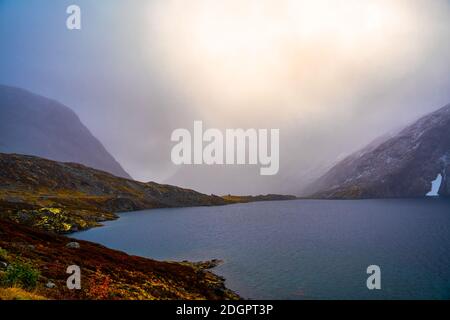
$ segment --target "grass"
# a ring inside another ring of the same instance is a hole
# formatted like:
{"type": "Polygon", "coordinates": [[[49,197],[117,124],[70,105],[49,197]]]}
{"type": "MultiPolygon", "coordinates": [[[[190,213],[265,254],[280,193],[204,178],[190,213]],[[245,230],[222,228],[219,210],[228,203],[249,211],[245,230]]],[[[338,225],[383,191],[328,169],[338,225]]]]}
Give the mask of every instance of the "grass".
{"type": "Polygon", "coordinates": [[[6,286],[12,286],[10,287],[18,286],[30,289],[35,288],[40,275],[39,271],[29,264],[21,262],[14,262],[9,265],[4,273],[1,278],[1,283],[6,286]]]}
{"type": "Polygon", "coordinates": [[[8,252],[4,249],[0,247],[0,261],[6,261],[4,262],[8,261],[8,252]]]}
{"type": "Polygon", "coordinates": [[[13,287],[9,288],[0,288],[0,300],[46,300],[46,298],[37,294],[32,292],[26,291],[24,289],[17,287],[13,287]]]}

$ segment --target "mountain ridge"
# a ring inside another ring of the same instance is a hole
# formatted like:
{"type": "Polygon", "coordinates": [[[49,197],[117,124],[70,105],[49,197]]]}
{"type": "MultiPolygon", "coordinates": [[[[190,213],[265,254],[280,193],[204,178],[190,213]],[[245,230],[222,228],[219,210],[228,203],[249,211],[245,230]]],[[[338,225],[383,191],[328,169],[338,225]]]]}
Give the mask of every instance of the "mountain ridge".
{"type": "Polygon", "coordinates": [[[422,117],[396,134],[376,146],[370,145],[352,154],[334,166],[309,187],[309,197],[316,198],[342,198],[346,199],[361,198],[380,198],[423,197],[431,190],[431,183],[440,173],[443,178],[439,191],[440,196],[450,196],[450,103],[443,107],[422,117]]]}
{"type": "Polygon", "coordinates": [[[145,183],[115,176],[107,172],[95,169],[76,163],[63,163],[28,155],[8,154],[0,153],[0,215],[17,222],[59,233],[73,232],[82,229],[98,226],[100,222],[117,218],[116,212],[132,211],[156,208],[221,205],[235,203],[216,196],[202,194],[193,190],[151,182],[145,183]]]}
{"type": "Polygon", "coordinates": [[[69,233],[97,226],[104,221],[118,218],[115,213],[160,208],[188,207],[193,206],[212,206],[259,201],[292,200],[295,196],[273,195],[247,196],[226,196],[208,195],[189,189],[153,182],[141,182],[115,176],[105,171],[95,169],[76,163],[64,163],[29,155],[9,154],[0,153],[0,216],[19,223],[58,233],[69,233]]]}

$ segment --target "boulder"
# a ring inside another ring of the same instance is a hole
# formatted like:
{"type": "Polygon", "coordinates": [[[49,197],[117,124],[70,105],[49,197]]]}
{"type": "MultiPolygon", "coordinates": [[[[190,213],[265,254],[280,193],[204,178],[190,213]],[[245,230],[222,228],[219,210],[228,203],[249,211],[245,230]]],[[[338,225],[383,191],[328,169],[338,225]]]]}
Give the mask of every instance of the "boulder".
{"type": "Polygon", "coordinates": [[[66,247],[69,248],[74,249],[78,249],[80,248],[80,244],[77,242],[71,242],[67,244],[66,247]]]}

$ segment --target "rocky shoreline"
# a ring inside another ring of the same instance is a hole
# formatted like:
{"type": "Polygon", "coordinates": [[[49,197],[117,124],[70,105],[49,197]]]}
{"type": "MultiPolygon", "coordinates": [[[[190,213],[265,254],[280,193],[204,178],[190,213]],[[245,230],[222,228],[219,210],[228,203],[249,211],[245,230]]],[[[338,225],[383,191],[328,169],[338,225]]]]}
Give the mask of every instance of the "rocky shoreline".
{"type": "Polygon", "coordinates": [[[5,279],[11,268],[22,266],[37,274],[36,283],[29,287],[20,282],[8,285],[2,280],[0,287],[0,299],[24,299],[89,300],[154,300],[177,299],[186,300],[235,300],[240,298],[237,294],[226,287],[224,278],[214,274],[208,270],[222,262],[218,260],[196,262],[163,262],[136,256],[132,256],[120,251],[110,249],[98,244],[86,241],[74,240],[67,237],[37,230],[29,227],[5,220],[0,220],[0,278],[5,279]],[[66,270],[69,265],[78,265],[82,271],[82,290],[69,290],[66,285],[67,275],[66,270]]]}
{"type": "MultiPolygon", "coordinates": [[[[240,299],[238,295],[225,287],[225,279],[209,271],[222,261],[216,260],[197,262],[161,262],[133,256],[92,243],[77,241],[81,247],[66,247],[72,240],[64,235],[100,226],[103,221],[118,219],[117,212],[164,208],[202,206],[213,206],[260,201],[290,200],[296,197],[277,195],[253,196],[226,196],[206,195],[192,190],[150,182],[145,183],[115,176],[105,172],[74,163],[64,163],[27,155],[0,153],[0,253],[4,251],[8,259],[0,257],[0,261],[8,266],[0,273],[7,274],[12,272],[8,265],[19,263],[19,267],[39,275],[40,279],[37,283],[37,291],[43,298],[54,299],[230,299],[240,299]],[[66,268],[73,263],[88,271],[84,276],[89,283],[87,291],[65,291],[66,268]],[[105,257],[105,263],[94,257],[98,255],[105,257]],[[150,276],[157,271],[157,276],[150,276]]],[[[22,291],[21,295],[32,296],[22,291]]],[[[11,297],[11,291],[4,296],[11,297]]]]}

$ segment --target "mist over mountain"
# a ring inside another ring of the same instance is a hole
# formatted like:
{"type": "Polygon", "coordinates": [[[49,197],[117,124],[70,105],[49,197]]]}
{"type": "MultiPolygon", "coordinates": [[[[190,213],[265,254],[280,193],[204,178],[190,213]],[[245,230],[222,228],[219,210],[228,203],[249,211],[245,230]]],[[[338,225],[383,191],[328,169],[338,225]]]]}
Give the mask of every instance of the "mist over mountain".
{"type": "Polygon", "coordinates": [[[324,175],[309,187],[309,192],[313,197],[322,198],[382,198],[421,197],[427,195],[432,188],[432,181],[439,181],[440,185],[436,186],[438,195],[450,197],[450,103],[444,107],[430,114],[423,117],[394,136],[389,138],[383,138],[374,142],[363,149],[351,155],[337,164],[324,175]]]}
{"type": "Polygon", "coordinates": [[[0,85],[0,153],[13,153],[33,155],[57,161],[80,163],[125,178],[131,178],[130,176],[105,148],[99,140],[95,138],[74,112],[67,107],[55,101],[18,88],[0,85]]]}
{"type": "Polygon", "coordinates": [[[65,7],[50,0],[20,2],[16,0],[2,0],[0,6],[0,36],[3,42],[0,64],[0,83],[27,89],[70,106],[127,172],[139,181],[157,181],[215,194],[251,194],[274,193],[304,195],[303,188],[321,176],[337,162],[384,133],[401,128],[450,101],[450,11],[449,0],[353,1],[344,2],[324,1],[330,5],[323,6],[321,1],[247,1],[227,0],[213,1],[191,0],[188,5],[183,1],[108,1],[108,10],[100,9],[97,1],[79,0],[86,24],[80,32],[67,30],[65,23],[65,7]],[[206,128],[227,129],[280,129],[280,172],[274,176],[260,176],[256,166],[175,166],[171,160],[171,133],[178,128],[192,129],[193,121],[202,120],[206,128]],[[381,14],[379,27],[368,26],[373,4],[381,14]]]}

